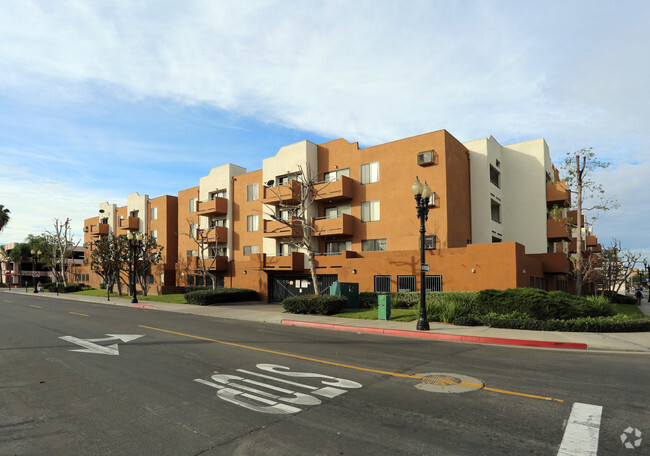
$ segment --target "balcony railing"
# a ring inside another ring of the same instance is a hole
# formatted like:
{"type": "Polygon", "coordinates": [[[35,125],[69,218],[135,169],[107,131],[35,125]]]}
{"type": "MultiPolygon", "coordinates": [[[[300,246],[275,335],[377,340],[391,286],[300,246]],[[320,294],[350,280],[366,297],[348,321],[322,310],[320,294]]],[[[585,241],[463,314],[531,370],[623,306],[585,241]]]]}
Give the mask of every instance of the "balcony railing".
{"type": "Polygon", "coordinates": [[[557,181],[552,183],[548,182],[546,185],[546,199],[548,207],[552,207],[556,205],[562,207],[570,207],[571,203],[571,192],[566,189],[566,183],[562,181],[557,181]]]}
{"type": "Polygon", "coordinates": [[[256,260],[262,265],[262,269],[267,270],[298,271],[304,270],[304,252],[293,252],[287,256],[270,256],[266,254],[251,254],[251,260],[255,261],[256,260]]]}
{"type": "Polygon", "coordinates": [[[558,220],[551,219],[547,219],[547,238],[554,241],[571,240],[571,232],[570,227],[567,223],[567,219],[563,218],[558,220]]]}
{"type": "MultiPolygon", "coordinates": [[[[577,210],[572,210],[567,212],[567,215],[568,223],[574,226],[578,226],[577,214],[577,210]]],[[[582,222],[580,226],[584,228],[585,222],[585,216],[586,215],[582,214],[582,222]]]]}
{"type": "Polygon", "coordinates": [[[109,233],[109,225],[105,223],[97,223],[99,224],[90,225],[90,232],[91,236],[95,236],[106,235],[109,233]]]}
{"type": "MultiPolygon", "coordinates": [[[[206,268],[210,271],[215,271],[220,272],[227,271],[228,265],[228,257],[224,256],[208,257],[206,255],[205,262],[206,268]]],[[[193,271],[202,271],[202,265],[201,260],[199,256],[193,256],[191,257],[187,257],[187,264],[177,263],[177,269],[184,269],[186,266],[188,270],[193,271]]]]}
{"type": "Polygon", "coordinates": [[[226,242],[227,238],[228,229],[226,227],[216,226],[210,230],[204,229],[198,229],[196,234],[196,238],[199,242],[204,243],[226,242]]]}
{"type": "Polygon", "coordinates": [[[354,195],[354,181],[346,176],[341,176],[339,180],[335,181],[319,183],[314,186],[314,201],[335,201],[352,199],[354,195]]]}
{"type": "Polygon", "coordinates": [[[228,200],[225,198],[220,197],[216,197],[212,200],[197,202],[196,213],[200,216],[208,216],[225,215],[227,214],[228,200]]]}
{"type": "Polygon", "coordinates": [[[272,220],[264,220],[264,237],[271,238],[296,237],[302,237],[303,230],[301,218],[296,217],[292,217],[284,223],[280,221],[272,220]]]}
{"type": "Polygon", "coordinates": [[[119,229],[124,230],[139,230],[139,223],[140,221],[138,217],[129,217],[125,219],[119,219],[119,226],[118,224],[119,229]]]}
{"type": "Polygon", "coordinates": [[[288,204],[297,204],[301,198],[301,183],[297,181],[293,180],[288,184],[271,187],[264,187],[264,195],[261,201],[263,204],[272,205],[278,205],[283,203],[288,204]]]}
{"type": "Polygon", "coordinates": [[[331,218],[324,218],[312,219],[312,224],[314,231],[314,236],[338,236],[353,235],[353,228],[354,218],[348,214],[341,214],[341,217],[331,218]]]}
{"type": "Polygon", "coordinates": [[[316,267],[319,268],[337,268],[345,266],[348,259],[356,257],[357,253],[353,251],[346,251],[348,250],[337,253],[333,253],[322,255],[318,255],[315,257],[316,261],[316,267]]]}

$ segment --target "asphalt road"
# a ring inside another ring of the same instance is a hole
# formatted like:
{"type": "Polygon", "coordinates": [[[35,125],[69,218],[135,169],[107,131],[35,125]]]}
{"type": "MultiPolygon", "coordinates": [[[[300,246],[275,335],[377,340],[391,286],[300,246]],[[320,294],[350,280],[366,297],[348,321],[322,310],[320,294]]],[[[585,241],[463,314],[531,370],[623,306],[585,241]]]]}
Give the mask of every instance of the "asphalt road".
{"type": "Polygon", "coordinates": [[[578,352],[490,346],[356,334],[246,322],[55,299],[39,296],[0,293],[0,455],[419,455],[584,454],[596,444],[599,454],[650,454],[649,374],[648,355],[578,352]],[[637,443],[637,447],[626,449],[624,443],[637,443]]]}

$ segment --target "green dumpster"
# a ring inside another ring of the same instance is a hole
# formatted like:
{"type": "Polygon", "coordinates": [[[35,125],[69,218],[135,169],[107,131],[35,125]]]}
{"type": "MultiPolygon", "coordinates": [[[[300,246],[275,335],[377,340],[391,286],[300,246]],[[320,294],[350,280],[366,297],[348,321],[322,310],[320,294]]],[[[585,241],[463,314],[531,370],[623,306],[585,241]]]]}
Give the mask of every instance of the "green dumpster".
{"type": "Polygon", "coordinates": [[[390,320],[391,314],[391,296],[388,294],[378,295],[378,319],[383,320],[390,320]]]}

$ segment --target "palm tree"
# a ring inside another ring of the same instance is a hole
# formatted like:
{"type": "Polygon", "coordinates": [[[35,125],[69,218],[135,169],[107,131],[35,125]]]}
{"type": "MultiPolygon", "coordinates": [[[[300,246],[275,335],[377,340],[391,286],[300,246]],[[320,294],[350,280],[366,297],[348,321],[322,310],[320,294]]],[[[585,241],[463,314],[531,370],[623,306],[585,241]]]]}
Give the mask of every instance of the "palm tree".
{"type": "Polygon", "coordinates": [[[10,219],[10,212],[9,210],[4,208],[4,207],[5,206],[0,204],[0,231],[7,225],[10,219]]]}

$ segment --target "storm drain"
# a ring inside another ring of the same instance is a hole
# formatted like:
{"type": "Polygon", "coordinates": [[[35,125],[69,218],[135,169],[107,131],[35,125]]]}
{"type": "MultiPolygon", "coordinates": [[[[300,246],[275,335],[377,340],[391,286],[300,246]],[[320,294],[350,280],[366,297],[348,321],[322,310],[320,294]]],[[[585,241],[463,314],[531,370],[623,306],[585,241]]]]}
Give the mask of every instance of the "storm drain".
{"type": "Polygon", "coordinates": [[[421,382],[414,387],[425,391],[441,393],[462,393],[472,391],[483,388],[484,384],[481,380],[468,376],[451,373],[423,373],[415,375],[421,378],[421,382]]]}

